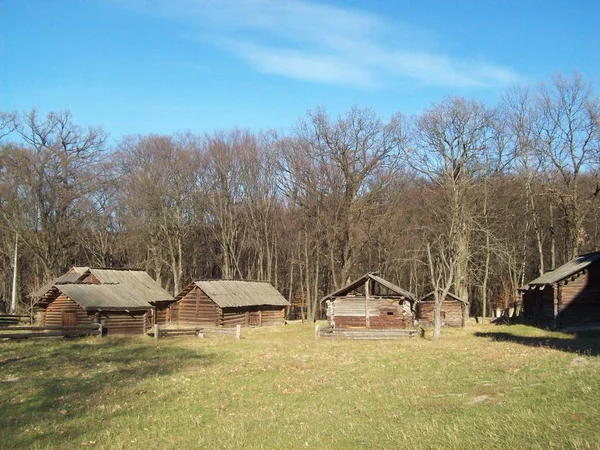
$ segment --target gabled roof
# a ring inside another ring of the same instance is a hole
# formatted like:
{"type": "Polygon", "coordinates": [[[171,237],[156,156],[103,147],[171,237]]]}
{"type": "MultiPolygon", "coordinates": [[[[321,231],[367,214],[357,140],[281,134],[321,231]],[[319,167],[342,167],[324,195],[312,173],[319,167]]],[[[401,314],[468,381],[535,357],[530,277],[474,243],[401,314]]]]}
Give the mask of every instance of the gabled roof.
{"type": "MultiPolygon", "coordinates": [[[[448,292],[447,295],[447,297],[451,297],[453,299],[464,303],[467,304],[468,302],[454,294],[450,292],[448,292]]],[[[434,294],[434,291],[432,291],[427,294],[423,296],[419,299],[419,302],[425,301],[434,294]]]]}
{"type": "Polygon", "coordinates": [[[76,303],[86,310],[126,310],[130,311],[141,310],[148,310],[152,307],[140,294],[138,289],[134,286],[126,284],[108,284],[104,285],[86,284],[64,284],[53,287],[64,294],[76,303]]]}
{"type": "Polygon", "coordinates": [[[140,270],[120,269],[99,269],[87,267],[74,267],[65,274],[55,279],[50,283],[37,291],[34,295],[39,299],[38,303],[46,303],[54,300],[58,291],[62,292],[85,309],[126,310],[149,309],[152,303],[163,301],[172,301],[173,297],[166,291],[144,271],[140,270]],[[94,282],[90,282],[86,279],[91,275],[95,278],[94,282]]]}
{"type": "Polygon", "coordinates": [[[559,282],[580,272],[592,264],[600,260],[600,251],[581,255],[552,271],[546,273],[526,284],[521,290],[538,287],[559,282]]]}
{"type": "Polygon", "coordinates": [[[196,281],[187,286],[181,293],[176,296],[176,300],[183,298],[188,292],[196,286],[202,290],[207,296],[221,308],[228,307],[261,306],[265,305],[274,306],[289,306],[289,302],[268,282],[262,281],[220,280],[206,280],[204,281],[196,281]]]}
{"type": "Polygon", "coordinates": [[[39,299],[43,297],[55,284],[59,284],[76,283],[80,281],[86,277],[89,272],[90,268],[88,267],[73,267],[68,271],[64,274],[50,281],[29,295],[31,297],[35,299],[39,299]]]}
{"type": "Polygon", "coordinates": [[[411,293],[388,281],[378,276],[374,273],[371,272],[364,275],[358,279],[341,288],[334,292],[329,294],[321,299],[321,302],[325,301],[329,299],[345,295],[365,284],[370,279],[383,286],[394,293],[413,301],[415,301],[415,296],[411,293]]]}
{"type": "Polygon", "coordinates": [[[123,286],[127,286],[136,290],[137,295],[142,296],[147,302],[166,301],[173,300],[173,296],[165,290],[143,270],[130,270],[108,269],[95,269],[91,268],[89,272],[99,280],[101,285],[117,284],[123,286]]]}

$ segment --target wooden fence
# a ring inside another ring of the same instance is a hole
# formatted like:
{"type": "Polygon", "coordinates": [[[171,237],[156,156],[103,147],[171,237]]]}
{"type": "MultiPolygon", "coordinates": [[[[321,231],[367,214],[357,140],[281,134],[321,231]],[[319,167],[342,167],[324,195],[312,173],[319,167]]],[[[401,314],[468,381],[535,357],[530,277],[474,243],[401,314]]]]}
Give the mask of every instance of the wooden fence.
{"type": "Polygon", "coordinates": [[[414,338],[417,334],[417,330],[413,328],[407,329],[371,329],[349,328],[336,328],[329,326],[321,328],[318,324],[315,328],[315,338],[332,338],[351,339],[374,340],[390,340],[406,338],[414,338]]]}
{"type": "Polygon", "coordinates": [[[93,324],[89,325],[65,326],[9,326],[0,330],[0,339],[20,339],[44,337],[84,336],[89,335],[102,335],[102,325],[98,324],[93,324]]]}
{"type": "Polygon", "coordinates": [[[23,323],[31,323],[31,317],[28,315],[4,314],[0,314],[0,327],[4,327],[12,325],[17,325],[23,323]]]}
{"type": "Polygon", "coordinates": [[[219,336],[230,336],[240,340],[241,336],[241,327],[239,324],[234,328],[212,327],[197,327],[175,328],[160,327],[157,323],[153,330],[153,334],[154,338],[165,337],[170,336],[174,337],[181,336],[196,336],[204,338],[204,337],[219,336]]]}

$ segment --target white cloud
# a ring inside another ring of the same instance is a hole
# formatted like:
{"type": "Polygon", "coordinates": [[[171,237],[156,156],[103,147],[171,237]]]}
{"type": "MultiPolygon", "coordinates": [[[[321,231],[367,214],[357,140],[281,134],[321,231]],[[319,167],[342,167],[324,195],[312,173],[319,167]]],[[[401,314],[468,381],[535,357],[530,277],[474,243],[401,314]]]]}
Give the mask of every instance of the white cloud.
{"type": "Polygon", "coordinates": [[[199,39],[207,40],[246,61],[258,71],[299,80],[369,89],[383,87],[388,83],[407,79],[424,85],[465,88],[499,87],[518,82],[520,78],[512,69],[484,61],[457,58],[428,50],[421,42],[429,40],[427,33],[404,24],[392,22],[381,16],[366,12],[302,0],[174,0],[167,2],[148,0],[117,0],[145,11],[188,22],[198,29],[199,39]]]}

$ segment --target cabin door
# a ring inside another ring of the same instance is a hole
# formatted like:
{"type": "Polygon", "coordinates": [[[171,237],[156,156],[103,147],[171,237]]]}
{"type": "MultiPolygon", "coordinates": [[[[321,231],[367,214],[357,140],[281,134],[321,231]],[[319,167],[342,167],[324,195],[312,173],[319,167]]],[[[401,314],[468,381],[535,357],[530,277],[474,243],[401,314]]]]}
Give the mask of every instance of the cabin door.
{"type": "Polygon", "coordinates": [[[257,326],[255,327],[261,326],[261,311],[250,311],[248,314],[248,326],[257,326]]]}
{"type": "Polygon", "coordinates": [[[77,312],[75,311],[63,311],[62,314],[62,320],[61,322],[62,326],[76,326],[77,324],[77,312]]]}

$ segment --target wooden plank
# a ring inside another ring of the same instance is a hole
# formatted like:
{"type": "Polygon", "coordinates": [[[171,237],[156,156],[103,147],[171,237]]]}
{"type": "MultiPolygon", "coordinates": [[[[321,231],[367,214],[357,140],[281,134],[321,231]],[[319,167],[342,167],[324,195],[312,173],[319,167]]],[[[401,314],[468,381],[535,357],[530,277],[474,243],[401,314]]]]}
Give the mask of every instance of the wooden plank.
{"type": "Polygon", "coordinates": [[[83,325],[68,326],[62,327],[64,326],[10,326],[3,329],[4,330],[31,331],[57,330],[71,331],[74,330],[97,330],[100,328],[100,324],[81,324],[83,325]]]}
{"type": "Polygon", "coordinates": [[[365,284],[365,324],[367,329],[371,328],[370,327],[370,304],[369,283],[370,279],[367,277],[365,284]]]}
{"type": "Polygon", "coordinates": [[[57,337],[87,335],[100,335],[100,330],[89,330],[86,332],[79,332],[71,334],[66,334],[61,331],[33,332],[29,333],[0,333],[0,339],[20,339],[42,337],[57,337]]]}
{"type": "Polygon", "coordinates": [[[325,329],[319,330],[319,337],[337,337],[345,339],[371,339],[375,340],[392,339],[398,339],[407,337],[411,338],[416,336],[417,329],[383,329],[379,330],[375,329],[347,329],[331,328],[327,330],[325,329]]]}

